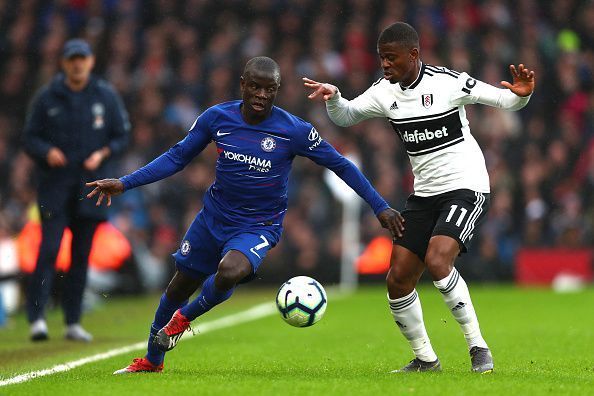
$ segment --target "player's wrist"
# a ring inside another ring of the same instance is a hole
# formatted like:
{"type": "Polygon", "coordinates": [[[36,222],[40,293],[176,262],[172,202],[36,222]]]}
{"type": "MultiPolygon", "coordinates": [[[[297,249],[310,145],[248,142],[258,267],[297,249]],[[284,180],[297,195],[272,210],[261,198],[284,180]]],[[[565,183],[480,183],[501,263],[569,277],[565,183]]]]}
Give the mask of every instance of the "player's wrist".
{"type": "Polygon", "coordinates": [[[326,102],[333,102],[339,99],[341,95],[339,90],[338,87],[331,85],[330,84],[330,89],[332,92],[332,94],[326,100],[326,102]]]}
{"type": "Polygon", "coordinates": [[[117,179],[121,184],[122,188],[122,193],[128,191],[130,187],[127,183],[127,178],[128,177],[124,176],[117,179]]]}
{"type": "Polygon", "coordinates": [[[376,217],[386,210],[390,209],[390,208],[389,204],[385,201],[383,203],[374,210],[376,217]]]}

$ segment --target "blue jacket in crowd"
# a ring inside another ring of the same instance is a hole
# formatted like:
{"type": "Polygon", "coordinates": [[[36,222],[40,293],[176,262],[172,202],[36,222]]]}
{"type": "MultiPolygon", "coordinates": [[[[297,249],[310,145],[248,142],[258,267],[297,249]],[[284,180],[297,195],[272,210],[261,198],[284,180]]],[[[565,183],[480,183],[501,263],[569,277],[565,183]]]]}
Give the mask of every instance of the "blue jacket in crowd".
{"type": "Polygon", "coordinates": [[[38,201],[41,207],[51,211],[54,206],[53,202],[64,201],[57,196],[67,194],[78,201],[76,205],[78,215],[96,218],[105,218],[105,208],[97,208],[92,200],[82,199],[86,194],[85,182],[108,177],[109,170],[105,161],[94,171],[87,171],[82,164],[93,152],[106,146],[110,148],[112,157],[122,152],[128,144],[130,127],[128,115],[121,99],[112,86],[104,80],[92,76],[88,84],[82,91],[75,92],[66,87],[64,74],[58,74],[50,83],[39,90],[32,102],[28,112],[23,139],[25,151],[34,159],[38,166],[38,201]],[[65,167],[51,168],[47,162],[47,154],[51,147],[56,147],[62,150],[68,162],[65,167]]]}

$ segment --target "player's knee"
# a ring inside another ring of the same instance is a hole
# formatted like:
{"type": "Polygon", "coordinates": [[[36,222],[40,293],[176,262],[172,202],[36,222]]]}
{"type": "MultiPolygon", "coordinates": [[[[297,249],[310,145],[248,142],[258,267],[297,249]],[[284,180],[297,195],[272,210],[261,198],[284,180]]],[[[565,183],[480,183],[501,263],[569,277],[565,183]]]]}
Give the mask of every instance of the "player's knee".
{"type": "Polygon", "coordinates": [[[392,267],[388,272],[386,279],[387,286],[389,291],[399,294],[411,290],[416,286],[417,278],[414,274],[408,273],[392,267]]]}
{"type": "Polygon", "coordinates": [[[449,256],[451,256],[448,251],[443,251],[439,249],[432,249],[427,252],[425,259],[425,263],[429,272],[432,276],[434,280],[438,280],[443,278],[448,275],[451,270],[453,263],[453,259],[449,256]]]}
{"type": "Polygon", "coordinates": [[[232,287],[240,281],[251,273],[251,266],[248,262],[244,262],[240,260],[235,260],[228,258],[224,258],[219,264],[217,271],[216,280],[217,285],[223,285],[228,287],[232,287]]]}

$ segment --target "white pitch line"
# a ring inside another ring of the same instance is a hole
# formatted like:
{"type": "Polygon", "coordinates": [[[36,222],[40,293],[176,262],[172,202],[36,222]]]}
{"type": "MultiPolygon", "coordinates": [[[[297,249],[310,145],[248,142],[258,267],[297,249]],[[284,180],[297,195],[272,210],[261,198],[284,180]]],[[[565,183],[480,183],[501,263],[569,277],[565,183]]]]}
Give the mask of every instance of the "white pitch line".
{"type": "MultiPolygon", "coordinates": [[[[147,342],[143,341],[123,347],[117,348],[81,359],[60,364],[48,369],[30,372],[5,379],[0,379],[0,387],[15,384],[22,383],[37,378],[62,372],[68,371],[75,368],[89,363],[107,359],[115,356],[120,355],[136,350],[140,350],[146,348],[147,342]]],[[[271,315],[276,311],[276,307],[274,303],[262,303],[244,311],[215,320],[198,324],[200,328],[199,332],[204,333],[221,329],[256,320],[271,315]]],[[[191,333],[186,333],[183,338],[189,338],[195,335],[191,333]]]]}

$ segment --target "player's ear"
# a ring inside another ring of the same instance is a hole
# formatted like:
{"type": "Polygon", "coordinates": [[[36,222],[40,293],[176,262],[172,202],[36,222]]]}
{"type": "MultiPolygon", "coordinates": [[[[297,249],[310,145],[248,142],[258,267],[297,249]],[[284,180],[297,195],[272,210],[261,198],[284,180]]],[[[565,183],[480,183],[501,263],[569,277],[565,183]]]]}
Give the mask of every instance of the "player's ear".
{"type": "Polygon", "coordinates": [[[410,60],[411,62],[415,62],[418,60],[419,56],[419,50],[417,47],[413,47],[410,51],[409,54],[410,60]]]}

